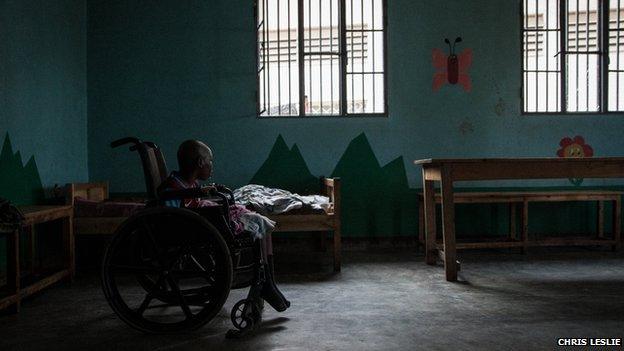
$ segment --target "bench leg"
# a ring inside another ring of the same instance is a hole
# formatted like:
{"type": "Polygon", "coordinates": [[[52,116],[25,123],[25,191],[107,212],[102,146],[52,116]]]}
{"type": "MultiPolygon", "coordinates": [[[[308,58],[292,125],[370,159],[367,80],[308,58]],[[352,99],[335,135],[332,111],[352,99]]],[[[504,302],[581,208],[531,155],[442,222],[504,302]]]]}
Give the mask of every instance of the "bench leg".
{"type": "Polygon", "coordinates": [[[71,282],[75,276],[75,243],[73,231],[73,216],[70,216],[63,218],[63,243],[66,251],[66,255],[65,259],[66,263],[66,267],[69,269],[70,275],[68,279],[71,282]]]}
{"type": "Polygon", "coordinates": [[[621,200],[618,196],[618,199],[613,202],[613,231],[614,241],[617,243],[613,246],[613,250],[618,250],[621,246],[621,215],[622,217],[621,208],[621,200]]]}
{"type": "Polygon", "coordinates": [[[341,234],[340,223],[337,223],[333,236],[334,242],[334,272],[340,272],[341,270],[341,234]]]}
{"type": "Polygon", "coordinates": [[[516,227],[516,204],[512,202],[509,205],[510,216],[509,221],[510,226],[509,229],[509,239],[514,240],[518,239],[517,238],[516,227]]]}
{"type": "Polygon", "coordinates": [[[521,251],[524,254],[526,254],[528,246],[528,201],[524,200],[523,203],[521,218],[522,222],[521,229],[521,240],[523,244],[521,251]]]}
{"type": "Polygon", "coordinates": [[[604,201],[598,201],[597,204],[598,204],[597,211],[597,236],[600,240],[604,238],[604,201]]]}
{"type": "Polygon", "coordinates": [[[19,243],[20,239],[19,235],[19,231],[15,231],[15,232],[7,236],[7,258],[8,262],[7,269],[7,286],[9,295],[17,296],[17,301],[11,306],[7,307],[7,311],[10,313],[18,313],[20,309],[20,266],[19,243]]]}
{"type": "Polygon", "coordinates": [[[417,250],[418,253],[420,245],[424,245],[424,230],[425,226],[424,221],[425,221],[424,212],[424,202],[419,199],[418,204],[418,231],[417,250]]]}

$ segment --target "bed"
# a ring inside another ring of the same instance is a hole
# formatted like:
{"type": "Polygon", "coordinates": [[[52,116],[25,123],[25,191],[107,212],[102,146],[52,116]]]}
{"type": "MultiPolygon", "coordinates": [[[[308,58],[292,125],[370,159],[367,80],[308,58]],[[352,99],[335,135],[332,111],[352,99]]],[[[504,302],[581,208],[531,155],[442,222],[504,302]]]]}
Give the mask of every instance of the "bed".
{"type": "MultiPolygon", "coordinates": [[[[111,201],[109,197],[109,188],[107,182],[95,182],[91,183],[71,183],[66,185],[65,195],[66,203],[74,207],[74,232],[76,236],[101,235],[111,235],[116,229],[131,213],[145,207],[139,199],[123,199],[111,201]]],[[[277,223],[274,232],[320,232],[323,240],[327,232],[333,232],[333,266],[335,272],[339,272],[341,268],[341,222],[340,217],[341,209],[340,178],[321,178],[321,188],[320,195],[328,196],[330,203],[326,209],[317,211],[296,211],[275,215],[268,216],[277,223]]]]}

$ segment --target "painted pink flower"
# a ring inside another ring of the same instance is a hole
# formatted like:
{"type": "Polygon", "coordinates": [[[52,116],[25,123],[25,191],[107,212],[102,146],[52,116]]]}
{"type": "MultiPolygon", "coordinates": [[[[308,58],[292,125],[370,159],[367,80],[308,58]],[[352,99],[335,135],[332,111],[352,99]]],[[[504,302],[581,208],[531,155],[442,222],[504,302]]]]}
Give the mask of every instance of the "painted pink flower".
{"type": "Polygon", "coordinates": [[[593,157],[593,150],[591,146],[585,143],[584,137],[579,136],[575,136],[574,138],[566,137],[562,139],[559,144],[561,148],[557,152],[558,157],[572,157],[576,158],[585,157],[593,157]]]}

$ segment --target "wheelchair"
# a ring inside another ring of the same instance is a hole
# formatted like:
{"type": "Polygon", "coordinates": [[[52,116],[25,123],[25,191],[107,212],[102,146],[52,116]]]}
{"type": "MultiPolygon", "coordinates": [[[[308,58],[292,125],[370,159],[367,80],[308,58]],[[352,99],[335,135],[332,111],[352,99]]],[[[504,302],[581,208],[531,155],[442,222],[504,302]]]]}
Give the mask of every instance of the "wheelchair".
{"type": "Polygon", "coordinates": [[[230,319],[236,329],[229,330],[227,337],[242,336],[259,324],[262,318],[264,303],[260,295],[265,276],[261,247],[261,243],[246,232],[234,235],[228,207],[235,202],[232,192],[223,186],[211,187],[209,193],[202,189],[187,189],[159,194],[158,187],[167,177],[167,168],[163,155],[156,144],[129,137],[113,141],[110,146],[114,148],[130,144],[130,151],[137,151],[142,162],[148,199],[145,208],[132,215],[118,227],[104,254],[101,276],[103,292],[110,306],[120,319],[135,329],[148,333],[173,333],[194,330],[211,321],[222,308],[228,297],[230,290],[250,287],[247,297],[237,302],[231,310],[230,319]],[[166,200],[203,197],[215,202],[220,206],[193,209],[168,207],[163,204],[166,200]]]}

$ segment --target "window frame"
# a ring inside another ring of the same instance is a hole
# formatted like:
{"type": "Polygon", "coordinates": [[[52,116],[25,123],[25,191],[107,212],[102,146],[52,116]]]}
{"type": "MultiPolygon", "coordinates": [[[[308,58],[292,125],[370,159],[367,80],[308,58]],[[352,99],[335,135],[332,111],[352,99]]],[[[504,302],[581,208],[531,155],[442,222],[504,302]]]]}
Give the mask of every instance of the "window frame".
{"type": "MultiPolygon", "coordinates": [[[[389,117],[388,90],[388,44],[387,35],[388,31],[387,6],[387,0],[380,0],[382,4],[383,42],[383,81],[384,85],[383,92],[384,101],[383,106],[384,112],[356,113],[347,113],[347,92],[346,83],[348,74],[347,70],[348,56],[347,46],[346,7],[346,1],[358,1],[356,0],[338,0],[338,6],[339,58],[339,84],[340,114],[305,114],[305,109],[300,107],[297,115],[260,115],[264,112],[260,106],[260,85],[259,70],[260,64],[259,35],[260,28],[258,12],[258,2],[263,0],[254,0],[254,39],[256,87],[255,95],[256,119],[299,119],[322,118],[368,118],[389,117]]],[[[297,47],[297,55],[298,59],[296,63],[299,67],[301,73],[305,62],[301,59],[305,56],[303,49],[305,39],[303,23],[303,17],[304,11],[303,0],[296,0],[298,4],[297,47]]],[[[300,74],[299,84],[295,84],[298,90],[299,106],[304,102],[306,80],[302,79],[300,74]]],[[[267,69],[263,65],[262,70],[267,69]]]]}
{"type": "Polygon", "coordinates": [[[568,30],[567,19],[568,15],[565,11],[566,7],[566,0],[559,0],[559,18],[561,31],[559,41],[564,47],[560,47],[559,51],[562,56],[561,61],[561,75],[560,80],[561,88],[558,107],[561,111],[543,111],[531,112],[525,110],[525,81],[524,76],[525,72],[524,61],[524,36],[526,32],[524,26],[524,0],[518,0],[519,12],[519,30],[520,59],[521,63],[520,72],[520,80],[521,86],[519,90],[521,115],[531,116],[548,115],[575,116],[575,115],[594,116],[624,114],[624,111],[612,111],[608,109],[609,87],[608,73],[609,55],[610,40],[609,42],[610,0],[599,0],[599,10],[597,28],[599,32],[597,34],[598,42],[602,49],[599,55],[598,94],[598,98],[600,105],[598,111],[567,111],[566,89],[567,85],[566,58],[569,53],[565,49],[568,42],[568,30]]]}

